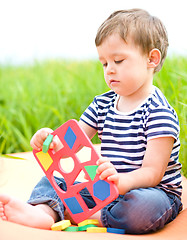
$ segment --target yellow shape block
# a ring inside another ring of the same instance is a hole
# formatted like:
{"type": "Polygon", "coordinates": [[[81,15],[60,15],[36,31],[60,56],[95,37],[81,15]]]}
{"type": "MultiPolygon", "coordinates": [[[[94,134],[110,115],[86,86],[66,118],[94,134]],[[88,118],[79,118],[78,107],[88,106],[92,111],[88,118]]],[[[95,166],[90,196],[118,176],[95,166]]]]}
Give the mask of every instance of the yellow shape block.
{"type": "Polygon", "coordinates": [[[36,155],[38,158],[40,162],[45,170],[46,171],[47,171],[53,162],[53,161],[49,154],[47,153],[45,153],[41,151],[41,152],[36,153],[36,155]]]}
{"type": "Polygon", "coordinates": [[[79,223],[78,225],[79,227],[87,225],[92,224],[96,225],[100,223],[99,222],[97,219],[88,219],[86,220],[85,220],[79,223]]]}
{"type": "Polygon", "coordinates": [[[60,221],[56,223],[51,226],[51,230],[56,231],[61,231],[67,228],[67,227],[71,226],[71,224],[70,220],[64,220],[60,221]]]}
{"type": "Polygon", "coordinates": [[[107,232],[107,228],[103,227],[89,227],[88,229],[87,227],[87,232],[92,233],[106,233],[107,232]]]}

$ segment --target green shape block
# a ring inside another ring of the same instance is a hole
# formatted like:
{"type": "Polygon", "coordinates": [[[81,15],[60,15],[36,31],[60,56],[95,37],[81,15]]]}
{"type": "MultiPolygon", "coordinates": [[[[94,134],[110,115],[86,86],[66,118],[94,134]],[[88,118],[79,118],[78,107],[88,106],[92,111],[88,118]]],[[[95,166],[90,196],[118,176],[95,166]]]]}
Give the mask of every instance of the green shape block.
{"type": "Polygon", "coordinates": [[[78,231],[86,231],[88,229],[86,228],[92,227],[96,227],[98,226],[91,224],[87,224],[89,225],[86,225],[78,227],[78,231]]]}
{"type": "Polygon", "coordinates": [[[47,153],[49,149],[50,143],[51,143],[53,139],[53,135],[49,134],[45,140],[43,144],[42,152],[43,151],[45,153],[47,153]]]}
{"type": "Polygon", "coordinates": [[[92,180],[93,181],[96,175],[96,173],[98,166],[96,165],[88,165],[90,166],[85,166],[85,168],[87,172],[92,180]]]}
{"type": "Polygon", "coordinates": [[[77,232],[78,231],[78,227],[66,227],[68,228],[64,229],[64,231],[71,232],[77,232]]]}

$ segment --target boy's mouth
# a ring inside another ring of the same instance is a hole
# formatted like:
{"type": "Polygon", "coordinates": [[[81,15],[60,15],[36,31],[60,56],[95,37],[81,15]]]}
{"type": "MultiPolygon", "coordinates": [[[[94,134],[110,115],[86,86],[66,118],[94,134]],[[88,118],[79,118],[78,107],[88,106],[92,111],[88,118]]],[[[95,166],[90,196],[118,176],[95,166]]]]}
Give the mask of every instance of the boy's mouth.
{"type": "Polygon", "coordinates": [[[110,81],[110,85],[111,84],[119,83],[119,81],[117,80],[111,79],[110,81]]]}

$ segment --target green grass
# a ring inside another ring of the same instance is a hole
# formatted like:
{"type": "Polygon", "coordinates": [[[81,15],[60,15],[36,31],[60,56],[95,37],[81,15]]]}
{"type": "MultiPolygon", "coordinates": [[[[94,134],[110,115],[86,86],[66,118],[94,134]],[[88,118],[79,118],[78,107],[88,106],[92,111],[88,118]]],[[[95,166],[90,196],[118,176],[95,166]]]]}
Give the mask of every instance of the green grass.
{"type": "Polygon", "coordinates": [[[183,173],[186,177],[187,175],[187,58],[174,56],[176,57],[168,58],[166,61],[161,71],[155,77],[155,79],[154,84],[158,86],[160,88],[167,98],[169,102],[173,107],[176,111],[178,115],[180,124],[180,140],[181,144],[180,155],[179,157],[180,161],[183,165],[183,173]]]}
{"type": "MultiPolygon", "coordinates": [[[[0,80],[1,84],[0,93],[0,153],[8,153],[24,151],[30,151],[30,139],[35,132],[42,127],[49,127],[55,129],[69,119],[73,118],[78,120],[80,116],[95,96],[108,90],[103,78],[103,72],[102,67],[98,61],[84,61],[80,62],[68,61],[52,61],[36,62],[31,66],[12,66],[10,65],[0,66],[0,80]]],[[[183,165],[183,172],[187,177],[187,84],[187,58],[179,57],[173,57],[167,59],[161,72],[155,75],[155,80],[154,84],[158,86],[163,92],[172,106],[174,107],[179,117],[181,130],[180,136],[181,144],[180,160],[183,165]]],[[[99,141],[94,137],[94,143],[99,141]]]]}

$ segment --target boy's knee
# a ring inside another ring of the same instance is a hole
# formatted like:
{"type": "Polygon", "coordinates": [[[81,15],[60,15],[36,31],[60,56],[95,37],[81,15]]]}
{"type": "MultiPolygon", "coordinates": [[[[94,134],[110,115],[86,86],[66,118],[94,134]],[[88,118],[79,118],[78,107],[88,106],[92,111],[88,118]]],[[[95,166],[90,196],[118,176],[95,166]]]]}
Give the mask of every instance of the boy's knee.
{"type": "Polygon", "coordinates": [[[102,213],[103,215],[103,223],[105,226],[117,228],[121,228],[125,229],[127,233],[139,234],[144,233],[151,231],[155,223],[159,229],[161,224],[158,224],[158,220],[162,214],[159,208],[160,204],[159,205],[159,200],[156,191],[144,191],[144,189],[139,189],[137,190],[133,190],[128,193],[116,203],[114,205],[104,209],[102,213]]]}

